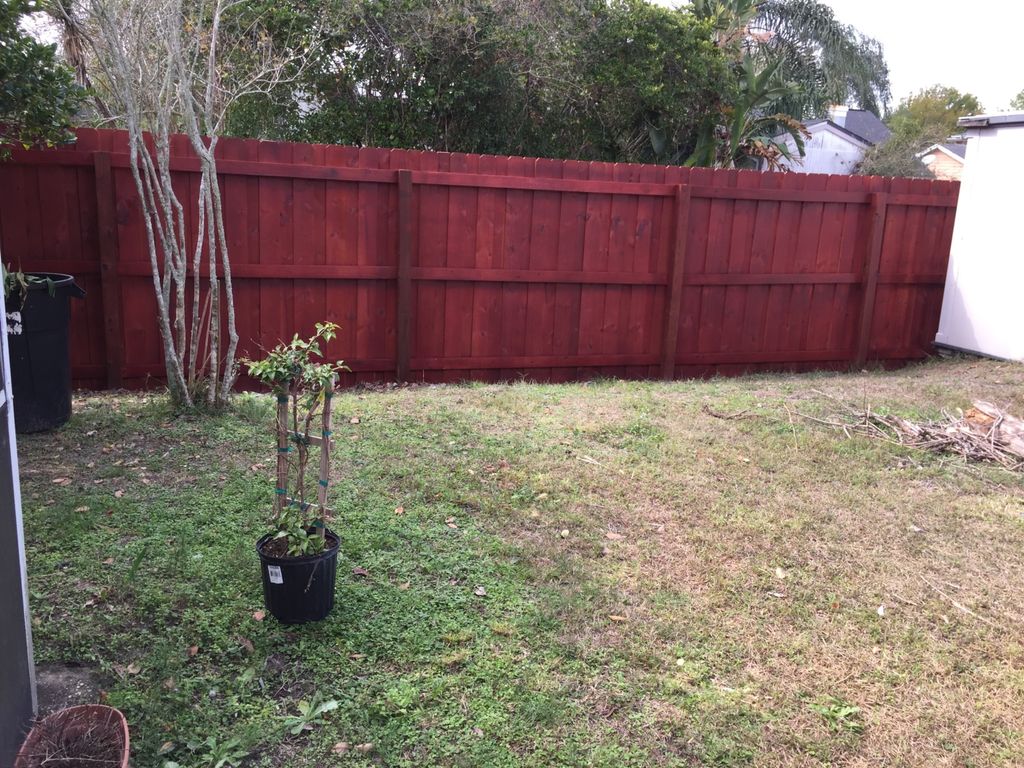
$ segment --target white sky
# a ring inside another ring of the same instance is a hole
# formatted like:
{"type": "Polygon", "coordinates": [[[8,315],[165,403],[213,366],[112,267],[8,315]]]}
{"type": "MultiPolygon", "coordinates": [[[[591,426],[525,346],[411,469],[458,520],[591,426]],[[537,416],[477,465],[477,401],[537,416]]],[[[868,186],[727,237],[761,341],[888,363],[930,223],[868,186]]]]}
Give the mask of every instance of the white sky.
{"type": "Polygon", "coordinates": [[[837,18],[882,43],[889,66],[894,105],[910,93],[934,84],[948,85],[976,95],[987,112],[1007,110],[1011,99],[1024,88],[1024,42],[1021,38],[1021,0],[975,0],[971,2],[953,2],[949,0],[826,0],[835,11],[837,18]]]}
{"type": "MultiPolygon", "coordinates": [[[[834,9],[837,18],[882,43],[889,66],[894,108],[904,96],[935,84],[948,85],[977,96],[987,112],[1008,111],[1010,100],[1024,88],[1024,39],[1021,28],[1023,0],[974,0],[970,2],[947,0],[822,0],[834,9]]],[[[687,4],[686,0],[651,0],[673,8],[687,4]]]]}

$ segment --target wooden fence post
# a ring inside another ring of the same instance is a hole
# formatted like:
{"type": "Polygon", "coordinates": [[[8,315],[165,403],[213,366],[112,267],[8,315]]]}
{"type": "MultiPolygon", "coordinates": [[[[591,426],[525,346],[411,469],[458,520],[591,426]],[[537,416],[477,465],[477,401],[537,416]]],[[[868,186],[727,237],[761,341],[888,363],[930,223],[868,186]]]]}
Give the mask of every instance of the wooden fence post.
{"type": "Polygon", "coordinates": [[[661,375],[664,380],[674,380],[676,354],[682,293],[684,282],[684,269],[688,231],[688,223],[691,194],[690,187],[684,183],[676,186],[674,199],[675,205],[673,251],[669,267],[668,290],[664,328],[661,375]]]}
{"type": "Polygon", "coordinates": [[[880,259],[883,241],[887,208],[887,195],[883,192],[873,192],[869,199],[870,223],[863,279],[863,292],[859,331],[854,365],[861,366],[866,362],[870,341],[878,283],[880,259]]]}
{"type": "Polygon", "coordinates": [[[410,170],[398,170],[398,243],[396,317],[396,378],[399,383],[407,380],[409,373],[411,342],[411,310],[412,288],[411,274],[413,239],[413,195],[412,174],[410,170]]]}
{"type": "Polygon", "coordinates": [[[94,175],[97,210],[97,228],[100,262],[101,293],[104,323],[104,340],[106,364],[106,383],[108,388],[118,388],[123,385],[124,339],[121,305],[121,288],[118,267],[119,255],[114,191],[110,153],[101,151],[93,152],[94,175]]]}

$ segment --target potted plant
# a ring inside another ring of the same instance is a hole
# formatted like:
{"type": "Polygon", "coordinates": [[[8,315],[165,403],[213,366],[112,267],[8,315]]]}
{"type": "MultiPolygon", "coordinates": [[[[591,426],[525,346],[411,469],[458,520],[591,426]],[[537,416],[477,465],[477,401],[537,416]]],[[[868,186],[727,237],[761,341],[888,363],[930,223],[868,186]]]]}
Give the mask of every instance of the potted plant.
{"type": "Polygon", "coordinates": [[[300,623],[323,619],[333,607],[336,566],[339,538],[328,526],[330,511],[327,506],[327,495],[330,482],[331,403],[339,372],[348,369],[342,361],[324,362],[321,346],[336,337],[338,325],[328,322],[316,324],[316,332],[310,339],[302,339],[296,334],[290,342],[279,344],[261,360],[244,360],[250,376],[270,388],[277,400],[277,481],[275,491],[273,530],[259,539],[256,546],[261,565],[265,604],[268,611],[283,623],[300,623]],[[310,458],[314,453],[320,457],[314,503],[306,480],[310,458]],[[310,433],[319,416],[319,435],[310,433]]]}
{"type": "Polygon", "coordinates": [[[96,768],[127,768],[130,750],[129,733],[125,718],[119,710],[107,706],[90,704],[71,707],[52,713],[33,726],[15,759],[15,768],[47,768],[51,766],[88,766],[96,768]]]}
{"type": "Polygon", "coordinates": [[[71,414],[71,383],[68,327],[70,318],[69,297],[85,297],[84,291],[76,285],[73,276],[56,273],[27,273],[2,267],[16,430],[20,433],[31,433],[55,428],[67,422],[71,414]]]}

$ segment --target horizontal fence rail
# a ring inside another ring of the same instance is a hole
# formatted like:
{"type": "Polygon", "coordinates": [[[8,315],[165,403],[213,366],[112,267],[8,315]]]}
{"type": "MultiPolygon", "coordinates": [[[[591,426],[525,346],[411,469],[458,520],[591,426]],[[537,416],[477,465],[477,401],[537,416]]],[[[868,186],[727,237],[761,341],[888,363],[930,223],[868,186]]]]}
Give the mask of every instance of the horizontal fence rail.
{"type": "MultiPolygon", "coordinates": [[[[958,192],[957,183],[909,179],[762,173],[279,143],[223,138],[217,148],[242,355],[252,355],[325,319],[343,326],[326,353],[350,361],[349,383],[389,379],[443,381],[528,378],[559,381],[598,375],[669,378],[770,369],[842,368],[877,360],[894,364],[926,356],[936,330],[958,192]]],[[[79,386],[133,386],[164,376],[148,254],[123,132],[80,129],[74,149],[14,151],[0,167],[0,253],[5,262],[29,270],[73,273],[89,295],[73,305],[72,372],[79,386]]],[[[172,140],[174,180],[194,242],[199,165],[182,136],[172,140]]]]}

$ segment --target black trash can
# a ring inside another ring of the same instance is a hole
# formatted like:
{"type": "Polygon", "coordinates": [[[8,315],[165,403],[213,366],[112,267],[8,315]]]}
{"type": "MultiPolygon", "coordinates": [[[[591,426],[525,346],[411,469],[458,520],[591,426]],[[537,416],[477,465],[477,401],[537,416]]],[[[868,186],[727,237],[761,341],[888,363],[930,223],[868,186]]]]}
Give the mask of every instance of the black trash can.
{"type": "Polygon", "coordinates": [[[329,528],[326,532],[327,541],[325,550],[320,554],[296,557],[278,557],[264,553],[263,548],[273,537],[272,533],[259,539],[256,547],[261,566],[265,606],[276,619],[285,624],[297,624],[324,619],[333,609],[339,539],[329,528]]]}
{"type": "Polygon", "coordinates": [[[65,274],[36,272],[25,275],[40,279],[30,281],[24,295],[16,290],[7,298],[7,321],[15,426],[18,433],[33,433],[55,428],[67,422],[71,414],[71,388],[69,340],[70,298],[83,298],[86,294],[75,282],[73,277],[65,274]]]}

